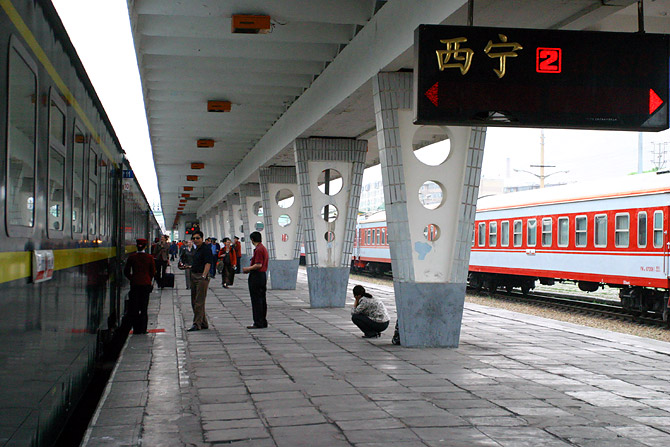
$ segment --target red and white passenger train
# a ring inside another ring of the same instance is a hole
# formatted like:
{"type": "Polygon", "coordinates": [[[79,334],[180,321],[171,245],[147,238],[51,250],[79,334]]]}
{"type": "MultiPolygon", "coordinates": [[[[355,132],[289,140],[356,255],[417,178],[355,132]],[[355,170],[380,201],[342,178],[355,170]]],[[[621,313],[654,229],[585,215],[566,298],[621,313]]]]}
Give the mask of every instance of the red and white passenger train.
{"type": "MultiPolygon", "coordinates": [[[[574,281],[582,291],[594,291],[604,285],[619,288],[622,305],[633,312],[657,312],[667,321],[670,262],[668,234],[668,215],[670,211],[670,173],[635,175],[612,180],[576,184],[479,198],[470,263],[469,285],[476,288],[520,288],[524,293],[534,288],[537,281],[547,285],[562,281],[574,281]]],[[[384,213],[380,212],[359,223],[352,267],[380,273],[390,271],[390,254],[384,213]]]]}

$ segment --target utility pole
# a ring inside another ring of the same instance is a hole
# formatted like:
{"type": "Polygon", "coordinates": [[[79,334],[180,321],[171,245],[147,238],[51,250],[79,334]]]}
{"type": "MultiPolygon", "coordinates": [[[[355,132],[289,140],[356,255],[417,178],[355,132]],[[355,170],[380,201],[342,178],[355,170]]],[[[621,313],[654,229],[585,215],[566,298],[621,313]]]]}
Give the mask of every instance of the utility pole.
{"type": "Polygon", "coordinates": [[[515,172],[522,172],[527,173],[539,178],[540,184],[540,188],[545,188],[545,179],[550,176],[555,174],[562,173],[566,173],[570,172],[566,170],[553,172],[549,174],[545,174],[544,167],[549,167],[553,168],[557,166],[553,165],[545,165],[544,161],[545,157],[545,149],[544,145],[545,141],[544,129],[541,130],[540,159],[540,165],[530,165],[530,167],[540,168],[540,175],[526,170],[514,169],[515,172]]]}

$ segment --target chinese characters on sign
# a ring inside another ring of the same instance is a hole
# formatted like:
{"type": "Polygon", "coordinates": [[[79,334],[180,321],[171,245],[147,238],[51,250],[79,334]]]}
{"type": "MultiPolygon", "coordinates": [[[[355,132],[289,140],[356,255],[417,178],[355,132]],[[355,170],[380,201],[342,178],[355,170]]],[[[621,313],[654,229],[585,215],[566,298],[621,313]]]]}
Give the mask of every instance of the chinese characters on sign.
{"type": "Polygon", "coordinates": [[[582,31],[543,30],[441,25],[420,25],[415,32],[414,100],[415,124],[494,126],[660,131],[668,128],[670,115],[669,84],[670,36],[657,34],[621,33],[582,31]]]}
{"type": "MultiPolygon", "coordinates": [[[[461,48],[461,43],[466,43],[468,39],[464,36],[451,39],[441,40],[439,41],[447,46],[447,50],[436,50],[438,62],[439,70],[443,71],[448,68],[459,68],[461,75],[467,74],[470,69],[474,54],[474,51],[470,48],[461,48]],[[457,62],[449,63],[452,58],[457,62]]],[[[499,58],[499,68],[493,70],[499,78],[505,77],[506,69],[506,59],[509,57],[517,57],[516,51],[522,50],[523,46],[516,42],[507,42],[508,38],[503,34],[498,34],[501,43],[493,43],[490,39],[482,51],[490,58],[499,58]],[[509,51],[495,52],[491,52],[492,49],[502,49],[503,47],[509,51]]]]}

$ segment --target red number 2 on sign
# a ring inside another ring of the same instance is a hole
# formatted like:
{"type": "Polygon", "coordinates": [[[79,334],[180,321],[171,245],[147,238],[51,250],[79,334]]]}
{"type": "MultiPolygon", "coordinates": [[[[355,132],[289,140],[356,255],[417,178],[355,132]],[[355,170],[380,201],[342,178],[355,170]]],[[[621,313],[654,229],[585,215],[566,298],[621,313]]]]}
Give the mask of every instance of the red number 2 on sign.
{"type": "Polygon", "coordinates": [[[560,73],[562,68],[561,67],[562,52],[560,48],[537,48],[536,55],[536,71],[539,73],[560,73]]]}

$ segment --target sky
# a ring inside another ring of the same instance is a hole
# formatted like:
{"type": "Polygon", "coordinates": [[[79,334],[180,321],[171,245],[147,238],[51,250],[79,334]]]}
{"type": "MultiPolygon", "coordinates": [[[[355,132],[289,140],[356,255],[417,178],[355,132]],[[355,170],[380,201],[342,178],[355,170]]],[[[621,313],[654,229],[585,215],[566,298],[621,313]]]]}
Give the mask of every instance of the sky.
{"type": "MultiPolygon", "coordinates": [[[[52,0],[101,100],[147,198],[153,204],[159,204],[160,200],[138,69],[131,32],[126,0],[52,0]]],[[[554,165],[556,168],[545,168],[546,183],[562,182],[567,183],[626,175],[638,169],[638,132],[623,132],[546,129],[545,134],[545,165],[554,165]]],[[[486,179],[505,179],[509,175],[509,181],[514,184],[538,183],[536,176],[513,169],[539,173],[539,169],[529,166],[540,164],[540,129],[488,128],[481,176],[486,179]]],[[[652,150],[655,144],[668,143],[665,148],[670,151],[670,130],[658,133],[643,133],[643,170],[653,169],[652,150]]],[[[380,168],[368,169],[363,182],[381,179],[380,168]]],[[[670,159],[666,167],[670,167],[670,159]]]]}
{"type": "MultiPolygon", "coordinates": [[[[131,33],[126,0],[52,0],[54,5],[110,119],[135,174],[148,200],[153,206],[160,203],[156,174],[149,136],[137,61],[131,33]]],[[[162,216],[156,216],[163,227],[162,216]]]]}

